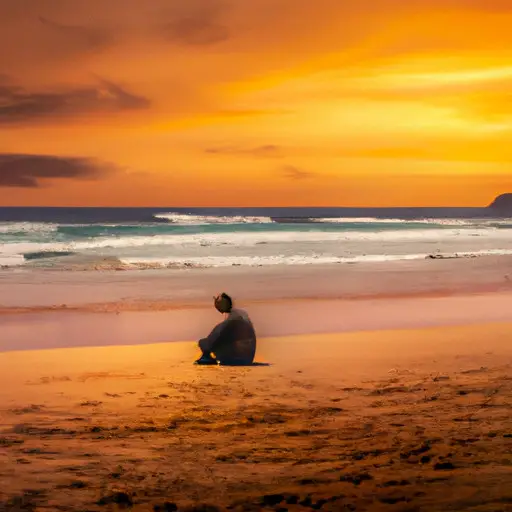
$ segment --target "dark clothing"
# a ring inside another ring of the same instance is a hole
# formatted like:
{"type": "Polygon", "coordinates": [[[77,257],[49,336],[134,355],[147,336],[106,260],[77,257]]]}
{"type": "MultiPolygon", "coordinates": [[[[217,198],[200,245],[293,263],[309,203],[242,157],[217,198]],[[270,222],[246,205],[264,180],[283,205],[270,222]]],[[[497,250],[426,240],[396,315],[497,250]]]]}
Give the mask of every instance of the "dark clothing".
{"type": "Polygon", "coordinates": [[[254,360],[256,348],[256,335],[252,324],[246,312],[242,310],[234,309],[224,321],[217,325],[207,337],[199,341],[199,346],[205,356],[213,353],[220,364],[230,365],[251,364],[254,360]]]}

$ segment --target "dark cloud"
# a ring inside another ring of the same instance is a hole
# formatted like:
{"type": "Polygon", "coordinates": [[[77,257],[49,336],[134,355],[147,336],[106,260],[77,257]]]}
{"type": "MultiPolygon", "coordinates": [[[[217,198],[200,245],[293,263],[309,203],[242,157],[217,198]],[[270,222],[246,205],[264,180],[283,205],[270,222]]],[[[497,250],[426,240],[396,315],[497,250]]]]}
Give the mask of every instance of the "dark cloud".
{"type": "Polygon", "coordinates": [[[76,51],[94,51],[109,45],[113,40],[111,33],[104,29],[97,27],[92,27],[77,25],[72,25],[62,24],[42,16],[38,16],[39,22],[54,36],[61,39],[61,42],[67,45],[73,45],[76,51]]]}
{"type": "Polygon", "coordinates": [[[211,45],[223,42],[229,39],[231,34],[229,29],[220,19],[225,7],[222,3],[212,0],[187,0],[187,2],[177,3],[173,11],[170,15],[170,21],[163,26],[163,35],[170,41],[179,44],[197,46],[211,45]]]}
{"type": "Polygon", "coordinates": [[[59,0],[0,0],[0,69],[12,69],[17,75],[42,75],[61,74],[64,65],[67,70],[71,66],[77,69],[87,61],[96,57],[98,53],[110,48],[120,41],[119,25],[107,17],[97,8],[73,1],[63,2],[59,0]]]}
{"type": "Polygon", "coordinates": [[[252,156],[265,158],[266,157],[270,158],[277,157],[281,156],[281,148],[276,145],[272,145],[264,145],[251,148],[225,147],[209,148],[204,151],[210,154],[235,155],[248,155],[252,156]]]}
{"type": "Polygon", "coordinates": [[[130,93],[120,86],[105,80],[100,80],[98,85],[57,91],[45,92],[30,92],[18,86],[6,84],[0,86],[0,124],[29,122],[44,119],[53,119],[84,114],[105,114],[137,109],[148,108],[150,103],[147,98],[130,93]]]}
{"type": "Polygon", "coordinates": [[[35,188],[42,186],[41,181],[48,179],[97,179],[113,171],[113,167],[96,161],[92,159],[64,157],[41,155],[0,153],[0,187],[12,187],[35,188]]]}
{"type": "Polygon", "coordinates": [[[314,175],[314,173],[295,167],[296,166],[286,165],[281,170],[283,175],[289,179],[295,181],[297,181],[312,178],[314,175]]]}

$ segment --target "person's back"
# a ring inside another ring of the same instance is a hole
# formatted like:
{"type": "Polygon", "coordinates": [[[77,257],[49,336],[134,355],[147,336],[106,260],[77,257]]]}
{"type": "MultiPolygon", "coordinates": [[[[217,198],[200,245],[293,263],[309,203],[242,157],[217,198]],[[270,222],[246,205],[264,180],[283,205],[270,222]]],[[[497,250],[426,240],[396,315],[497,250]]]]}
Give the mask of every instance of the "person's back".
{"type": "Polygon", "coordinates": [[[227,314],[227,318],[215,327],[207,338],[200,340],[199,346],[203,352],[202,357],[196,362],[199,364],[213,364],[217,362],[226,365],[244,365],[251,364],[254,360],[256,348],[256,334],[252,323],[246,311],[233,307],[232,299],[228,295],[223,293],[214,299],[214,303],[216,308],[219,312],[227,314]],[[210,354],[215,354],[215,360],[210,354]]]}
{"type": "Polygon", "coordinates": [[[253,325],[246,312],[242,310],[234,309],[230,314],[227,319],[225,327],[213,350],[218,361],[222,364],[251,364],[254,360],[256,348],[256,335],[253,325]]]}

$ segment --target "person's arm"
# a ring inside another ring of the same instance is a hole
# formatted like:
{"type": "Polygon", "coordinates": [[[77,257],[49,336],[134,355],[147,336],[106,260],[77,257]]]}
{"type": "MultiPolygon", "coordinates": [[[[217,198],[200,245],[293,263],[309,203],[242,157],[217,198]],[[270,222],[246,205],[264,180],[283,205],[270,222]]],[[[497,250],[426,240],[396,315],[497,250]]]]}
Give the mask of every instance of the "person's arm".
{"type": "Polygon", "coordinates": [[[229,318],[223,321],[215,326],[211,332],[207,337],[200,340],[200,346],[201,350],[208,352],[213,352],[215,347],[216,343],[221,336],[229,321],[229,318]]]}

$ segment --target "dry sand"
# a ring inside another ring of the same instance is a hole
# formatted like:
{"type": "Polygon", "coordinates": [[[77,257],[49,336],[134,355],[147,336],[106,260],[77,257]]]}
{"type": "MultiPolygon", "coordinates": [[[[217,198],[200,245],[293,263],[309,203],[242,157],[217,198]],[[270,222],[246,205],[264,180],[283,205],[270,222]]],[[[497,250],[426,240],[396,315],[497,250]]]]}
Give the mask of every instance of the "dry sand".
{"type": "Polygon", "coordinates": [[[134,510],[167,510],[208,503],[222,510],[286,510],[367,511],[512,511],[512,323],[473,326],[301,336],[261,340],[256,358],[271,365],[246,368],[194,367],[190,362],[196,355],[195,344],[185,343],[0,353],[0,510],[115,510],[129,505],[134,510]]]}

